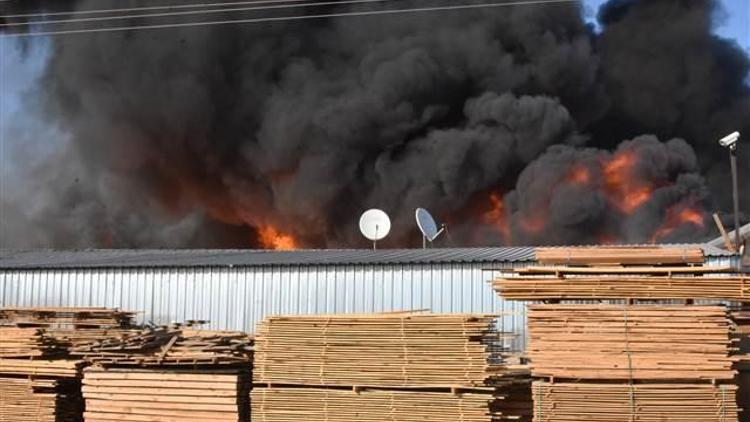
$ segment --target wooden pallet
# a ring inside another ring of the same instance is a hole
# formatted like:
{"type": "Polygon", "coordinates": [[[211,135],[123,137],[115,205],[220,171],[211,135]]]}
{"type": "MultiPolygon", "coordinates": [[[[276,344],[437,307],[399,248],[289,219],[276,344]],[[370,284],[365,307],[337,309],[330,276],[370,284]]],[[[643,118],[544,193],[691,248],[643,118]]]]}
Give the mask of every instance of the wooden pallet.
{"type": "Polygon", "coordinates": [[[732,356],[731,321],[724,306],[638,305],[613,305],[565,304],[543,305],[528,305],[528,334],[529,338],[527,354],[532,363],[532,376],[569,379],[648,380],[732,380],[736,373],[732,368],[735,360],[732,356]]]}
{"type": "Polygon", "coordinates": [[[535,381],[532,386],[534,401],[534,422],[576,421],[599,422],[624,422],[628,421],[649,422],[738,422],[738,410],[735,398],[737,385],[685,384],[668,384],[552,383],[541,381],[535,381]]]}
{"type": "Polygon", "coordinates": [[[220,370],[215,368],[198,370],[138,369],[137,368],[119,369],[91,367],[85,370],[82,390],[86,405],[85,420],[89,422],[110,421],[139,421],[162,422],[203,421],[222,421],[245,422],[249,421],[249,368],[220,370]]]}
{"type": "Polygon", "coordinates": [[[266,318],[259,326],[256,336],[256,351],[254,363],[254,382],[272,384],[318,385],[449,386],[486,386],[492,379],[513,376],[517,370],[503,359],[503,335],[495,330],[494,316],[484,315],[420,314],[331,315],[315,316],[274,316],[266,318]]]}

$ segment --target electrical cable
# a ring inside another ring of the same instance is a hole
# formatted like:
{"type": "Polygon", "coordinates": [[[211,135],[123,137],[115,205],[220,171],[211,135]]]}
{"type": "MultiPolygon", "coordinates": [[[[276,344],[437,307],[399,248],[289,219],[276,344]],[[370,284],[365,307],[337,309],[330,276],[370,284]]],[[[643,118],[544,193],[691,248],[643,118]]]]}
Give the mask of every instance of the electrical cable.
{"type": "Polygon", "coordinates": [[[81,18],[19,22],[0,24],[0,28],[6,27],[32,26],[58,24],[64,24],[86,22],[94,22],[116,20],[146,18],[156,18],[205,14],[234,12],[253,11],[272,10],[288,8],[326,6],[344,4],[377,3],[396,0],[339,0],[337,1],[331,1],[289,4],[235,8],[173,12],[153,13],[147,14],[81,18]]]}
{"type": "Polygon", "coordinates": [[[479,3],[445,6],[379,10],[371,11],[330,13],[321,14],[273,17],[211,21],[180,23],[122,26],[82,29],[51,31],[41,31],[21,33],[8,33],[0,35],[0,38],[15,38],[77,34],[115,32],[138,30],[210,26],[229,24],[242,24],[272,22],[299,21],[326,18],[386,15],[433,12],[440,11],[448,11],[504,7],[523,5],[572,3],[578,3],[582,0],[527,0],[496,3],[479,3]]]}

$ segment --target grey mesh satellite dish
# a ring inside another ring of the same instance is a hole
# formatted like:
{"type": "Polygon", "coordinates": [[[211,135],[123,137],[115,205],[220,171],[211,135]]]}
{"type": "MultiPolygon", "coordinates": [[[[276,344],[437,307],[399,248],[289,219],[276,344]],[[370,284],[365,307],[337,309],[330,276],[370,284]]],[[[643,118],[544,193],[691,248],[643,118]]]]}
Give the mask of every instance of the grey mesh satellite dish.
{"type": "Polygon", "coordinates": [[[426,248],[428,240],[431,244],[445,229],[444,225],[438,230],[437,224],[431,214],[425,208],[416,208],[415,214],[417,225],[423,236],[423,248],[426,248]]]}
{"type": "Polygon", "coordinates": [[[377,209],[371,209],[364,212],[361,217],[359,223],[360,230],[364,237],[365,237],[373,242],[373,249],[376,249],[376,243],[387,236],[391,227],[391,222],[389,217],[384,211],[377,209]]]}

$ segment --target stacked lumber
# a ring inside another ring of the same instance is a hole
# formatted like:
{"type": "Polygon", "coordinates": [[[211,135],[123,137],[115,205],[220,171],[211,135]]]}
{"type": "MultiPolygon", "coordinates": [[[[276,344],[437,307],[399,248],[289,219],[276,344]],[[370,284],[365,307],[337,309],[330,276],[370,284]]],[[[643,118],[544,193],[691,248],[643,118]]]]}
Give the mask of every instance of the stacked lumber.
{"type": "Polygon", "coordinates": [[[48,358],[58,356],[64,351],[60,346],[53,338],[46,336],[44,330],[33,328],[21,328],[0,326],[0,358],[48,358]]]}
{"type": "Polygon", "coordinates": [[[75,422],[82,421],[82,401],[80,397],[80,381],[73,379],[28,379],[0,376],[0,421],[27,422],[75,422]]]}
{"type": "Polygon", "coordinates": [[[486,386],[492,379],[514,374],[513,369],[502,360],[502,345],[503,335],[495,330],[494,317],[486,315],[414,314],[373,314],[375,315],[280,316],[269,317],[260,324],[256,336],[257,349],[254,364],[254,383],[348,386],[486,386]]]}
{"type": "Polygon", "coordinates": [[[434,422],[476,422],[518,420],[517,418],[503,415],[500,402],[502,398],[475,392],[456,394],[449,392],[437,392],[413,390],[396,390],[366,389],[359,391],[325,388],[294,388],[274,387],[268,388],[254,389],[251,395],[252,413],[254,418],[268,422],[380,422],[384,421],[417,422],[428,420],[434,422]]]}
{"type": "Polygon", "coordinates": [[[6,307],[0,309],[0,324],[5,325],[55,328],[104,328],[127,327],[132,326],[135,313],[116,309],[88,307],[83,308],[69,307],[18,307],[14,308],[6,307]]]}
{"type": "Polygon", "coordinates": [[[101,308],[1,308],[0,316],[0,421],[83,421],[83,401],[80,380],[84,361],[69,356],[69,348],[121,335],[131,330],[133,313],[101,308]]]}
{"type": "Polygon", "coordinates": [[[41,377],[64,378],[75,378],[80,376],[80,372],[83,366],[83,361],[77,360],[57,359],[53,360],[31,359],[4,359],[0,358],[0,375],[9,375],[33,377],[37,378],[41,377]]]}
{"type": "Polygon", "coordinates": [[[737,326],[737,334],[739,338],[739,353],[740,359],[750,365],[750,307],[740,307],[732,310],[732,317],[737,326]]]}
{"type": "Polygon", "coordinates": [[[750,275],[710,274],[700,275],[675,272],[668,274],[654,274],[654,270],[650,269],[642,273],[635,273],[631,270],[624,270],[628,272],[617,273],[610,269],[596,269],[594,273],[581,273],[580,269],[560,268],[548,268],[548,274],[539,272],[500,277],[492,281],[492,285],[496,292],[507,300],[525,300],[529,301],[552,300],[644,299],[651,300],[681,300],[704,299],[731,300],[741,302],[750,302],[750,275]]]}
{"type": "Polygon", "coordinates": [[[106,338],[100,341],[72,348],[71,354],[92,363],[108,366],[170,366],[233,365],[251,362],[253,338],[245,333],[240,332],[179,329],[161,327],[154,329],[149,328],[136,332],[128,333],[116,338],[106,338]]]}
{"type": "Polygon", "coordinates": [[[737,421],[738,408],[735,399],[737,389],[736,385],[682,384],[572,383],[553,383],[542,381],[535,381],[532,388],[534,399],[534,421],[540,422],[573,421],[612,422],[634,421],[651,422],[718,422],[737,421]]]}
{"type": "Polygon", "coordinates": [[[601,264],[644,265],[677,264],[702,264],[704,260],[704,254],[701,248],[660,247],[656,246],[641,247],[637,246],[607,247],[596,246],[598,247],[558,247],[536,248],[535,252],[537,261],[542,264],[586,265],[601,264]]]}
{"type": "Polygon", "coordinates": [[[735,359],[729,356],[732,350],[731,321],[724,306],[641,305],[563,304],[544,305],[528,305],[528,331],[529,335],[528,356],[531,360],[532,376],[573,379],[704,380],[732,380],[736,373],[732,368],[735,359]]]}
{"type": "Polygon", "coordinates": [[[186,421],[249,421],[249,394],[250,382],[248,369],[226,369],[220,370],[215,368],[183,370],[175,369],[111,368],[91,367],[84,370],[83,393],[86,403],[85,422],[119,421],[179,422],[186,421]]]}
{"type": "Polygon", "coordinates": [[[503,345],[506,335],[496,330],[494,317],[489,315],[437,314],[406,312],[362,315],[274,316],[266,318],[259,326],[256,336],[256,352],[253,372],[254,384],[251,401],[255,419],[272,422],[295,421],[441,421],[499,421],[512,420],[529,421],[531,417],[531,401],[527,367],[512,364],[503,345]]]}
{"type": "Polygon", "coordinates": [[[738,377],[738,390],[737,399],[738,404],[743,410],[740,416],[740,422],[750,422],[750,364],[740,368],[740,371],[738,377]]]}

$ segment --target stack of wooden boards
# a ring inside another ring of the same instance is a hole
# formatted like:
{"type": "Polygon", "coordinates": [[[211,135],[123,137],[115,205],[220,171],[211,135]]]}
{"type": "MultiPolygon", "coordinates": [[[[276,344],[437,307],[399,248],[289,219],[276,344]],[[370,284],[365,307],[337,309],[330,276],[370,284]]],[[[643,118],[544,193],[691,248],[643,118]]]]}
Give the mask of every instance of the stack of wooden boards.
{"type": "Polygon", "coordinates": [[[80,357],[88,362],[104,365],[186,366],[243,364],[251,361],[252,353],[252,338],[243,332],[217,331],[159,327],[155,329],[145,329],[114,338],[107,338],[91,343],[78,346],[71,349],[71,354],[80,357]]]}
{"type": "Polygon", "coordinates": [[[528,305],[528,327],[529,343],[527,351],[533,374],[540,377],[575,379],[628,379],[651,380],[680,379],[709,380],[732,380],[735,374],[732,368],[735,359],[729,356],[732,347],[730,335],[731,322],[724,306],[638,305],[566,304],[528,305]]]}
{"type": "Polygon", "coordinates": [[[133,314],[116,310],[96,308],[4,308],[0,310],[0,397],[0,421],[82,421],[84,404],[81,394],[81,372],[84,362],[69,356],[69,348],[76,338],[98,336],[105,330],[127,330],[131,323],[133,314]]]}
{"type": "Polygon", "coordinates": [[[503,298],[513,300],[549,301],[554,303],[529,305],[528,320],[528,352],[533,376],[534,420],[538,422],[577,421],[617,422],[624,421],[652,421],[725,422],[738,420],[737,391],[732,320],[725,306],[699,306],[687,304],[698,299],[750,301],[750,276],[732,273],[730,268],[705,267],[701,248],[614,247],[610,248],[539,248],[536,254],[540,265],[517,269],[515,274],[493,280],[493,286],[503,298]],[[595,301],[600,303],[565,304],[562,300],[595,301]],[[647,300],[649,304],[633,304],[637,300],[647,300]],[[673,300],[684,300],[686,304],[673,304],[673,300]]]}
{"type": "Polygon", "coordinates": [[[252,338],[244,333],[165,328],[146,329],[121,339],[110,339],[73,349],[74,354],[96,365],[84,370],[83,393],[86,405],[85,421],[138,421],[161,422],[192,421],[249,421],[249,391],[251,384],[252,338]]]}
{"type": "Polygon", "coordinates": [[[95,366],[84,370],[83,392],[86,402],[85,422],[137,421],[164,422],[201,421],[249,421],[249,391],[251,384],[248,370],[212,368],[171,369],[153,368],[104,368],[95,366]]]}
{"type": "Polygon", "coordinates": [[[703,261],[701,249],[689,250],[677,248],[576,248],[538,248],[536,254],[541,265],[518,269],[515,275],[496,278],[491,285],[504,298],[514,300],[586,300],[613,299],[686,300],[699,298],[750,302],[750,275],[735,274],[728,268],[695,265],[697,256],[703,261]],[[622,250],[624,255],[620,265],[616,265],[616,250],[622,250]]]}
{"type": "Polygon", "coordinates": [[[726,309],[722,306],[645,305],[556,305],[529,305],[529,354],[533,376],[541,379],[534,382],[533,390],[538,421],[570,420],[584,412],[596,421],[651,420],[698,421],[737,421],[736,385],[732,384],[736,374],[732,368],[730,322],[726,309]],[[585,380],[585,382],[570,382],[565,380],[585,380]]]}
{"type": "Polygon", "coordinates": [[[737,331],[739,339],[739,360],[737,367],[739,372],[738,377],[738,381],[739,391],[738,395],[739,399],[738,404],[744,410],[740,418],[740,422],[750,422],[750,306],[739,306],[732,310],[733,319],[737,325],[737,331]]]}
{"type": "Polygon", "coordinates": [[[102,308],[5,308],[0,310],[0,411],[0,421],[76,422],[83,420],[86,405],[85,421],[134,421],[167,422],[194,420],[249,421],[249,390],[251,383],[252,338],[243,333],[199,330],[187,326],[145,327],[133,325],[134,313],[102,308]]]}
{"type": "Polygon", "coordinates": [[[76,378],[46,378],[16,378],[0,376],[0,421],[17,422],[75,422],[82,421],[83,403],[80,393],[80,380],[76,378]]]}
{"type": "Polygon", "coordinates": [[[494,316],[415,313],[370,314],[368,315],[283,316],[269,317],[260,324],[256,339],[256,351],[253,375],[252,410],[255,419],[271,422],[311,421],[463,421],[467,422],[517,420],[529,420],[531,411],[526,368],[509,364],[503,353],[503,334],[496,331],[494,316]]]}

